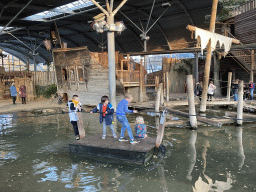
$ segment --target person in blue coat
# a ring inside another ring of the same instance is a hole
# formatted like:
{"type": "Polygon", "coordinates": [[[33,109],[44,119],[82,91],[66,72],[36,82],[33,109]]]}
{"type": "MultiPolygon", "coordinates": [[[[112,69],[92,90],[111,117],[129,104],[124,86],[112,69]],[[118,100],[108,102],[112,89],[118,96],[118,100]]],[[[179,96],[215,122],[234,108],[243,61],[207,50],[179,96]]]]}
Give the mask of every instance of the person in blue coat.
{"type": "Polygon", "coordinates": [[[114,109],[111,103],[109,103],[109,97],[105,95],[101,97],[101,103],[98,103],[100,104],[89,113],[95,113],[99,111],[99,121],[102,125],[103,123],[103,132],[102,139],[105,139],[106,137],[106,127],[109,125],[110,128],[113,136],[115,138],[117,138],[113,124],[113,117],[114,109]]]}
{"type": "Polygon", "coordinates": [[[10,88],[11,96],[13,100],[13,103],[14,105],[17,97],[17,90],[15,86],[15,82],[14,84],[13,82],[10,88]]]}

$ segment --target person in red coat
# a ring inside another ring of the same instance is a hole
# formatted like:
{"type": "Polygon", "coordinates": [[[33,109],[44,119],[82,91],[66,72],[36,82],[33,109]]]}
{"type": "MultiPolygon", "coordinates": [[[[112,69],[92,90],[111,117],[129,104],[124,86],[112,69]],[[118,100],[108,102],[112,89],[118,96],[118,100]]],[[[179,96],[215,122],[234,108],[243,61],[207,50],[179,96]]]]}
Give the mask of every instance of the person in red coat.
{"type": "Polygon", "coordinates": [[[26,88],[23,84],[19,89],[20,93],[19,91],[20,95],[21,99],[22,97],[22,104],[26,104],[26,88]]]}

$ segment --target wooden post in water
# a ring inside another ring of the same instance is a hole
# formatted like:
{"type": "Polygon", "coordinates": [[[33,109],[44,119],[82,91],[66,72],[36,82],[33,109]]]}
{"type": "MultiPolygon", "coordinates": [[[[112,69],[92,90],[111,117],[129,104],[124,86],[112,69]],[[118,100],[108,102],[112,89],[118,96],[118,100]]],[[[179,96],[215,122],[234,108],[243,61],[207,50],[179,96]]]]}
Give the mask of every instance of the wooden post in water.
{"type": "Polygon", "coordinates": [[[166,101],[169,101],[169,84],[170,86],[169,81],[169,72],[166,72],[166,101]]]}
{"type": "Polygon", "coordinates": [[[85,130],[83,125],[83,121],[82,114],[79,110],[79,112],[77,112],[78,116],[78,120],[79,118],[78,123],[78,129],[80,138],[86,137],[85,136],[85,130]]]}
{"type": "Polygon", "coordinates": [[[237,114],[237,123],[238,125],[242,125],[243,121],[243,90],[244,92],[243,87],[244,83],[243,81],[239,81],[238,86],[238,99],[237,114]]]}
{"type": "Polygon", "coordinates": [[[160,105],[161,91],[161,83],[157,91],[157,95],[155,105],[155,111],[158,112],[159,112],[160,105]]]}
{"type": "Polygon", "coordinates": [[[228,75],[228,80],[227,93],[227,100],[230,101],[230,97],[231,87],[232,73],[233,72],[229,72],[228,75]]]}
{"type": "Polygon", "coordinates": [[[160,118],[160,122],[157,134],[156,145],[157,148],[159,148],[159,147],[162,142],[164,131],[165,127],[166,117],[167,110],[165,108],[160,118]]]}
{"type": "MultiPolygon", "coordinates": [[[[205,113],[206,109],[207,93],[209,81],[210,69],[211,61],[212,49],[211,44],[211,40],[209,40],[207,48],[207,52],[205,64],[205,69],[204,73],[203,86],[202,97],[200,107],[200,111],[205,113]]],[[[210,22],[210,26],[209,31],[214,33],[215,29],[216,16],[217,10],[218,0],[213,0],[212,7],[211,18],[210,22]]]]}
{"type": "Polygon", "coordinates": [[[187,75],[187,81],[188,97],[189,113],[190,126],[193,128],[197,128],[197,121],[195,108],[194,95],[194,90],[193,79],[193,75],[187,75]]]}

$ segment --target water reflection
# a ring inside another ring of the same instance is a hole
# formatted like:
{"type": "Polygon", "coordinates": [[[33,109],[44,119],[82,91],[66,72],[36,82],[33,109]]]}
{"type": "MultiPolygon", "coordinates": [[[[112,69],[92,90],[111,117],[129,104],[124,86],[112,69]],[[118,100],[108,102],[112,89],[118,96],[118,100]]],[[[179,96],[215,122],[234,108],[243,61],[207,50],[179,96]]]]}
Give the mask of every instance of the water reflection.
{"type": "MultiPolygon", "coordinates": [[[[251,125],[245,128],[232,126],[220,128],[204,127],[194,131],[183,129],[166,129],[163,143],[168,146],[166,156],[154,158],[147,166],[124,166],[117,163],[112,164],[105,159],[103,161],[93,160],[83,157],[71,155],[69,152],[68,144],[74,141],[72,129],[67,115],[62,115],[45,117],[27,118],[18,113],[18,120],[14,120],[16,116],[10,116],[12,120],[1,121],[0,148],[0,166],[0,173],[1,177],[0,184],[0,191],[36,191],[40,188],[41,191],[71,192],[82,191],[141,191],[179,191],[217,191],[252,191],[256,190],[255,181],[255,167],[256,157],[255,148],[256,134],[255,129],[251,125]]],[[[86,134],[102,133],[102,127],[98,122],[98,116],[90,116],[84,113],[85,124],[87,124],[86,134]]],[[[156,137],[155,118],[151,116],[145,116],[150,136],[156,137]]],[[[136,114],[130,116],[131,126],[135,123],[136,114]]],[[[121,125],[116,124],[118,130],[120,131],[121,125]]]]}

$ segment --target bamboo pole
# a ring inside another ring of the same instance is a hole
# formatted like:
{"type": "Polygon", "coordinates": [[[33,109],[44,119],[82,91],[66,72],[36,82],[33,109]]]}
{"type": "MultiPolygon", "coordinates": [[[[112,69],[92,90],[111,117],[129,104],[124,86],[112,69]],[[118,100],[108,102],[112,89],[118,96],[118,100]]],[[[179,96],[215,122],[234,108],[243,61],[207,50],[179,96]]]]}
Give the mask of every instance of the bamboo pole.
{"type": "MultiPolygon", "coordinates": [[[[205,113],[206,109],[207,93],[209,81],[210,70],[211,60],[212,51],[211,46],[211,41],[210,39],[207,48],[207,52],[205,64],[204,78],[203,85],[202,98],[201,100],[200,111],[205,113]]],[[[213,0],[212,7],[211,19],[210,24],[210,32],[214,32],[215,30],[215,26],[216,16],[217,10],[218,0],[213,0]]]]}
{"type": "MultiPolygon", "coordinates": [[[[195,31],[197,27],[191,25],[187,25],[187,27],[186,27],[189,31],[193,31],[194,32],[195,31]]],[[[240,44],[240,41],[236,39],[232,38],[232,43],[236,44],[240,44]]],[[[215,32],[211,30],[211,29],[210,27],[210,32],[214,32],[213,33],[215,32]]],[[[217,0],[213,0],[213,2],[214,4],[214,1],[218,1],[217,0]]],[[[216,6],[216,10],[217,12],[217,8],[216,6]]],[[[216,19],[216,14],[215,17],[216,19]]],[[[215,23],[213,24],[215,25],[215,23]]],[[[213,27],[215,28],[215,26],[213,27]]]]}
{"type": "Polygon", "coordinates": [[[227,100],[230,101],[230,97],[231,87],[232,73],[233,72],[229,72],[228,75],[228,80],[227,93],[227,100]]]}
{"type": "Polygon", "coordinates": [[[187,81],[188,97],[189,112],[189,116],[190,124],[191,128],[197,128],[197,123],[195,107],[194,94],[193,76],[194,75],[187,75],[187,81]]]}
{"type": "Polygon", "coordinates": [[[243,121],[243,87],[244,83],[243,81],[239,81],[238,86],[238,99],[237,114],[237,123],[238,125],[242,125],[243,121]]]}

